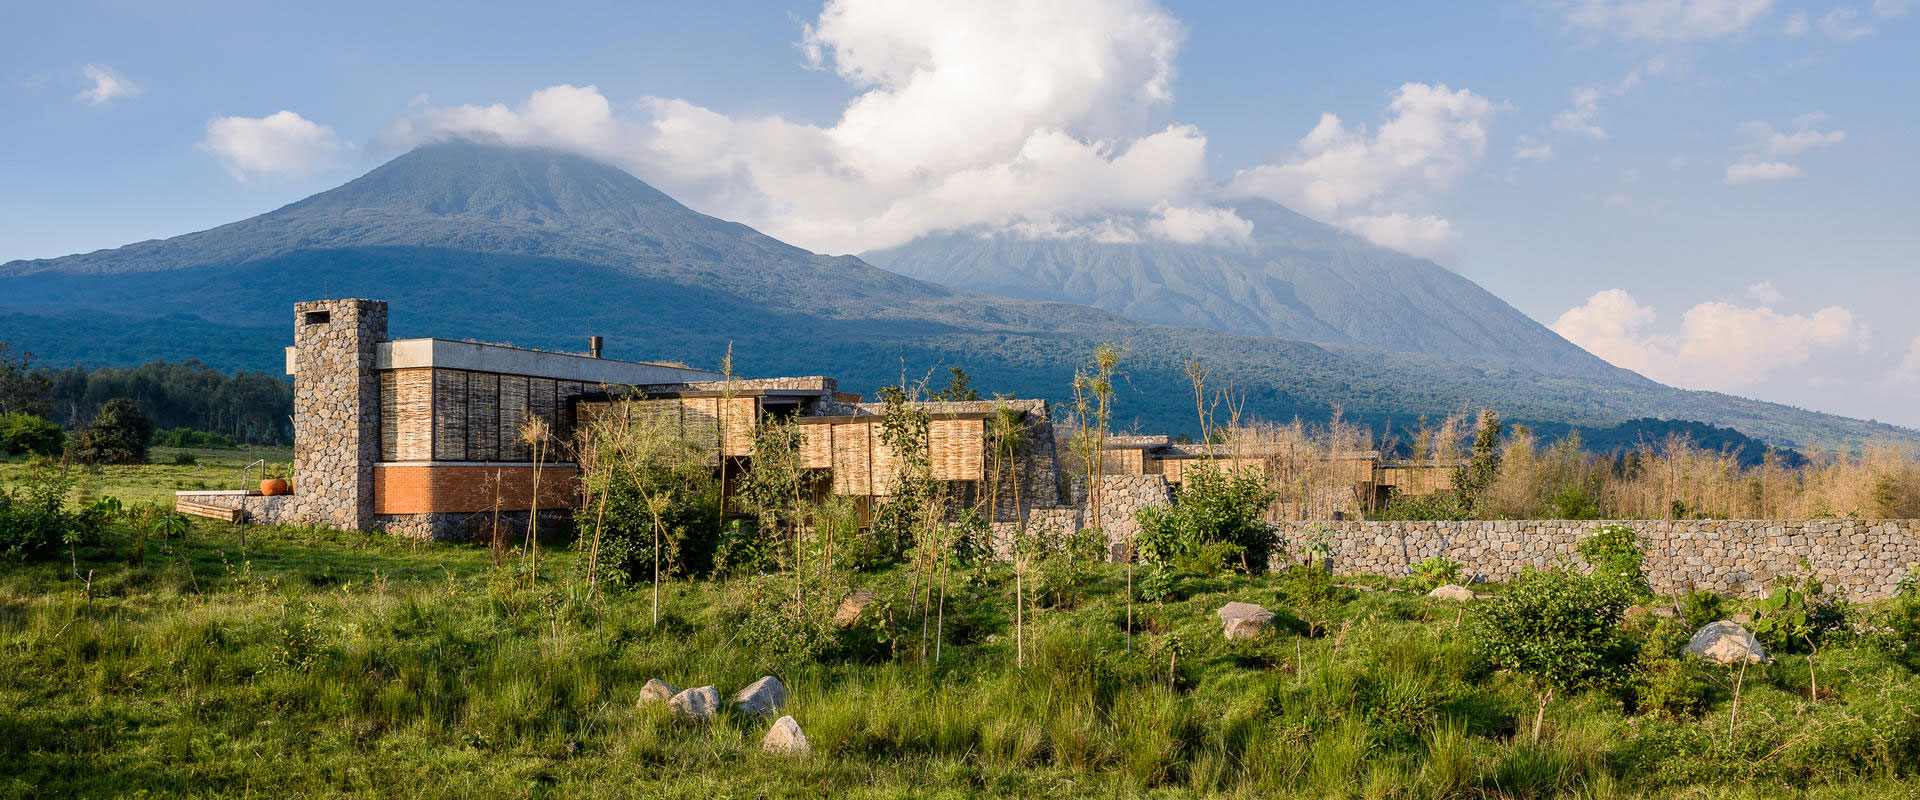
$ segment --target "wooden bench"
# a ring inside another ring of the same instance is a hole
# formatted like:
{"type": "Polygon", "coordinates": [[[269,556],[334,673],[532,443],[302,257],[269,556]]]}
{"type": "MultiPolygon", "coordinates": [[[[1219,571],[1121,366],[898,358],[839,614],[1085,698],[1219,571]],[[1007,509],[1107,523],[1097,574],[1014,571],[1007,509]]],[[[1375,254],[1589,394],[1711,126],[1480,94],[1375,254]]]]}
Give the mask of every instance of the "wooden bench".
{"type": "Polygon", "coordinates": [[[245,519],[247,513],[240,509],[216,506],[183,499],[176,499],[176,511],[189,515],[225,521],[231,523],[238,523],[245,519]]]}

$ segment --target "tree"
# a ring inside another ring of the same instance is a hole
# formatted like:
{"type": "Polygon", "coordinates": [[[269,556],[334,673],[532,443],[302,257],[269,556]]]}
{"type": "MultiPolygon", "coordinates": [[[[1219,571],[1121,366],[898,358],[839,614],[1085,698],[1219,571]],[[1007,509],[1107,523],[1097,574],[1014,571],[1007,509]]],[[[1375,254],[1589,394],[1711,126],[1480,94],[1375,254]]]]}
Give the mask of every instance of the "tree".
{"type": "Polygon", "coordinates": [[[0,414],[0,454],[15,454],[22,453],[51,456],[60,453],[65,441],[65,433],[56,423],[39,416],[19,412],[0,414]]]}
{"type": "Polygon", "coordinates": [[[47,399],[53,382],[43,372],[30,369],[34,354],[24,351],[15,356],[9,343],[0,342],[0,414],[26,414],[44,416],[52,410],[47,399]]]}
{"type": "Polygon", "coordinates": [[[946,386],[932,394],[933,399],[943,401],[976,401],[981,399],[979,392],[971,387],[970,377],[964,369],[958,366],[950,366],[948,380],[946,386]]]}
{"type": "Polygon", "coordinates": [[[154,425],[130,399],[115,398],[102,405],[99,415],[79,437],[79,451],[82,459],[96,463],[111,464],[134,464],[145,463],[154,432],[154,425]]]}
{"type": "Polygon", "coordinates": [[[1481,413],[1471,455],[1467,464],[1456,470],[1454,481],[1459,497],[1459,504],[1469,517],[1478,509],[1484,496],[1498,478],[1501,460],[1499,445],[1503,430],[1503,424],[1498,414],[1489,409],[1481,413]]]}

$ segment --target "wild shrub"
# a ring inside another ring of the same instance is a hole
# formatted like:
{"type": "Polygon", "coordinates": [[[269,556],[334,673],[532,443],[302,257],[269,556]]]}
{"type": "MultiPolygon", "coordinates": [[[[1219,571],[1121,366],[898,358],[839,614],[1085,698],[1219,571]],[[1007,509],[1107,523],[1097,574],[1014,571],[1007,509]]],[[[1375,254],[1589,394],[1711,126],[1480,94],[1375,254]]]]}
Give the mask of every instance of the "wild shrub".
{"type": "Polygon", "coordinates": [[[703,576],[712,574],[724,531],[718,523],[720,490],[709,451],[679,435],[678,426],[637,406],[621,405],[604,417],[589,424],[582,435],[583,482],[599,508],[575,517],[583,543],[600,536],[595,579],[610,587],[635,586],[672,575],[703,576]]]}
{"type": "Polygon", "coordinates": [[[1787,653],[1807,652],[1820,646],[1831,636],[1846,632],[1845,619],[1847,608],[1843,601],[1823,601],[1820,597],[1823,587],[1810,575],[1797,587],[1783,576],[1777,579],[1770,594],[1756,603],[1751,632],[1772,652],[1787,653]]]}
{"type": "Polygon", "coordinates": [[[1679,613],[1682,620],[1695,629],[1719,620],[1726,619],[1729,612],[1729,605],[1726,598],[1709,590],[1690,590],[1681,596],[1679,613]]]}
{"type": "Polygon", "coordinates": [[[158,430],[154,433],[151,445],[158,447],[218,449],[231,449],[239,446],[234,439],[223,434],[183,427],[158,430]]]}
{"type": "Polygon", "coordinates": [[[1698,625],[1668,617],[1659,617],[1645,632],[1625,686],[1629,708],[1643,715],[1693,718],[1707,710],[1717,685],[1704,662],[1683,656],[1681,650],[1698,625]]]}
{"type": "Polygon", "coordinates": [[[1579,542],[1576,549],[1592,568],[1594,576],[1618,582],[1634,594],[1644,594],[1649,590],[1642,567],[1645,557],[1636,531],[1629,525],[1614,524],[1595,527],[1592,534],[1579,542]]]}
{"type": "Polygon", "coordinates": [[[1459,562],[1436,556],[1415,564],[1411,569],[1410,583],[1415,590],[1425,592],[1445,584],[1454,583],[1461,573],[1462,566],[1459,562]]]}
{"type": "Polygon", "coordinates": [[[66,438],[65,432],[55,423],[42,417],[26,413],[15,412],[0,415],[0,454],[11,455],[23,454],[49,456],[57,455],[62,451],[66,438]]]}
{"type": "MultiPolygon", "coordinates": [[[[1175,493],[1172,505],[1145,508],[1135,514],[1140,527],[1136,546],[1142,562],[1162,568],[1177,565],[1200,566],[1193,560],[1198,556],[1239,567],[1252,574],[1265,572],[1274,544],[1274,527],[1262,518],[1274,495],[1261,476],[1251,471],[1231,472],[1208,468],[1192,470],[1175,493]]],[[[1217,569],[1219,565],[1204,565],[1208,569],[1217,569]]]]}
{"type": "Polygon", "coordinates": [[[154,425],[130,399],[114,398],[103,405],[98,416],[82,433],[77,444],[78,454],[86,462],[102,464],[146,464],[148,451],[154,435],[154,425]]]}
{"type": "Polygon", "coordinates": [[[78,511],[69,508],[66,499],[75,486],[74,479],[63,470],[53,465],[37,465],[27,470],[12,488],[0,489],[0,557],[16,560],[34,560],[49,557],[69,547],[93,543],[100,538],[111,507],[104,504],[91,505],[78,511]]]}
{"type": "Polygon", "coordinates": [[[1507,587],[1509,591],[1480,607],[1473,617],[1471,632],[1476,651],[1492,665],[1527,676],[1540,693],[1535,725],[1536,739],[1541,717],[1555,692],[1612,684],[1622,676],[1624,656],[1630,652],[1630,642],[1623,636],[1619,625],[1632,596],[1628,584],[1613,577],[1584,575],[1563,565],[1552,569],[1527,569],[1507,587]]]}

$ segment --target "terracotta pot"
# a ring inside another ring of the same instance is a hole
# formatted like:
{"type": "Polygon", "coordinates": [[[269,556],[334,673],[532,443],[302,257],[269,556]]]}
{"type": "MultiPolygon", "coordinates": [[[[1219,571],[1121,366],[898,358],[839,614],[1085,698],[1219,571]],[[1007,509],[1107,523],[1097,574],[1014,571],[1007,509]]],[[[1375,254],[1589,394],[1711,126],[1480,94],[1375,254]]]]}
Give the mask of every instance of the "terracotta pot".
{"type": "Polygon", "coordinates": [[[291,494],[291,486],[287,480],[277,479],[265,479],[260,482],[260,491],[262,495],[271,496],[291,494]]]}

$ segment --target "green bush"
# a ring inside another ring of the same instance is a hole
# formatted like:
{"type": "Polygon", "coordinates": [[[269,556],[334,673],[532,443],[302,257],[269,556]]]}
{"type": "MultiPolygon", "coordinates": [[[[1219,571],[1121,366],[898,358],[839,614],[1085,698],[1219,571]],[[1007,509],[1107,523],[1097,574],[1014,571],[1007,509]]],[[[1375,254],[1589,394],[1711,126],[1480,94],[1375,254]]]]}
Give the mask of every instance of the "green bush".
{"type": "Polygon", "coordinates": [[[1216,571],[1223,564],[1241,565],[1249,573],[1264,573],[1274,548],[1275,529],[1262,517],[1275,495],[1260,475],[1251,471],[1230,472],[1202,467],[1188,472],[1171,505],[1141,509],[1135,516],[1141,528],[1135,542],[1141,561],[1158,569],[1216,571]],[[1201,560],[1219,562],[1202,565],[1201,560]]]}
{"type": "Polygon", "coordinates": [[[25,454],[52,456],[61,453],[66,437],[64,431],[55,423],[42,417],[24,413],[9,413],[0,416],[0,454],[12,455],[25,454]]]}
{"type": "Polygon", "coordinates": [[[1693,628],[1697,629],[1713,622],[1727,618],[1729,610],[1727,599],[1720,595],[1708,590],[1690,590],[1681,596],[1680,609],[1680,618],[1693,628]]]}
{"type": "Polygon", "coordinates": [[[1410,580],[1412,587],[1418,591],[1427,592],[1439,586],[1455,582],[1461,573],[1462,565],[1458,562],[1442,557],[1431,557],[1411,567],[1412,574],[1410,580]]]}
{"type": "Polygon", "coordinates": [[[1623,656],[1631,649],[1619,626],[1631,596],[1625,583],[1603,576],[1587,576],[1563,567],[1543,570],[1528,569],[1508,586],[1507,592],[1488,602],[1473,617],[1472,637],[1477,651],[1492,665],[1524,674],[1544,686],[1566,690],[1611,683],[1621,676],[1623,656]]]}
{"type": "Polygon", "coordinates": [[[239,446],[233,439],[223,434],[182,427],[155,431],[151,444],[158,447],[216,449],[231,449],[239,446]]]}
{"type": "Polygon", "coordinates": [[[1595,576],[1619,582],[1634,594],[1647,594],[1648,586],[1642,568],[1645,556],[1636,532],[1630,525],[1614,524],[1595,527],[1592,534],[1578,543],[1577,551],[1591,567],[1595,576]]]}
{"type": "Polygon", "coordinates": [[[114,398],[103,405],[98,416],[79,437],[79,455],[87,462],[105,464],[138,464],[147,462],[147,453],[154,435],[154,425],[132,401],[125,398],[114,398]]]}
{"type": "Polygon", "coordinates": [[[92,543],[99,538],[111,506],[102,502],[78,511],[68,510],[66,498],[74,487],[74,482],[64,471],[52,466],[38,466],[28,470],[15,488],[0,490],[0,557],[16,560],[35,560],[63,552],[66,547],[92,543]]]}

